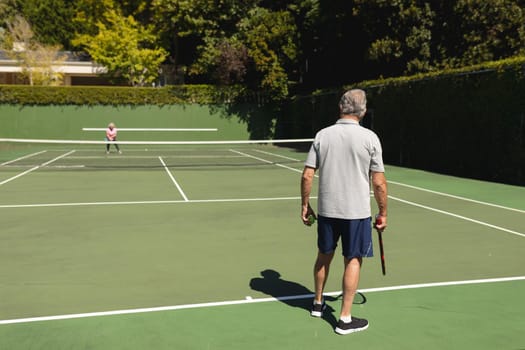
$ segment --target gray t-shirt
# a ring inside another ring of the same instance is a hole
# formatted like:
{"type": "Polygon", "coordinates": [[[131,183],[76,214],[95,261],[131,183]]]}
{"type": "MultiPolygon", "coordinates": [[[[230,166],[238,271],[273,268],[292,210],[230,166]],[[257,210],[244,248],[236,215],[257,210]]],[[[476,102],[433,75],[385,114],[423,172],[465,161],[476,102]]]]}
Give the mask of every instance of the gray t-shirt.
{"type": "Polygon", "coordinates": [[[318,214],[326,217],[346,219],[363,219],[371,216],[370,199],[370,172],[385,172],[382,157],[382,148],[378,137],[374,132],[359,125],[357,121],[349,119],[339,119],[335,124],[319,131],[316,135],[307,157],[305,165],[319,170],[318,214]]]}

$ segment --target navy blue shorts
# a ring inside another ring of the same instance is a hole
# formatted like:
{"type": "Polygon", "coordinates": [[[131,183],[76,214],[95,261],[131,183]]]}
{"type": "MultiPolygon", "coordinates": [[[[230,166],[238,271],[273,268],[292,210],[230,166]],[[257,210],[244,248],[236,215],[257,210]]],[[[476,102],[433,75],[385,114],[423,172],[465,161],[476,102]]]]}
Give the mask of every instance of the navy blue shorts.
{"type": "Polygon", "coordinates": [[[321,253],[330,254],[334,252],[337,246],[340,236],[342,246],[343,256],[349,259],[360,257],[373,257],[371,217],[363,219],[356,219],[350,220],[325,217],[318,215],[318,248],[321,253]]]}

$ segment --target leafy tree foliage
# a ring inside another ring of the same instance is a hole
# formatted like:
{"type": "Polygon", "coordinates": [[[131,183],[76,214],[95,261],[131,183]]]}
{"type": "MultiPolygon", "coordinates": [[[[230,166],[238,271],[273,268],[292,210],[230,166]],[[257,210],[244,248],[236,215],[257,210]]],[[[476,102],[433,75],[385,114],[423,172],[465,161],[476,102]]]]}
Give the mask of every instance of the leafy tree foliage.
{"type": "Polygon", "coordinates": [[[244,83],[244,79],[247,72],[248,60],[248,49],[236,37],[231,38],[208,38],[204,39],[204,45],[201,46],[201,52],[198,59],[191,67],[190,74],[197,75],[203,75],[210,74],[214,83],[221,85],[231,85],[240,83],[244,83]]]}
{"type": "Polygon", "coordinates": [[[66,48],[70,48],[70,41],[73,37],[75,30],[74,24],[71,20],[75,13],[73,2],[62,0],[0,0],[0,26],[5,28],[8,22],[13,20],[16,16],[20,16],[26,19],[30,24],[34,32],[34,39],[43,44],[50,45],[57,45],[66,48]]]}
{"type": "Polygon", "coordinates": [[[288,77],[286,68],[290,67],[296,57],[297,52],[296,41],[293,34],[297,32],[295,25],[289,13],[284,11],[280,11],[276,12],[261,8],[254,8],[249,12],[248,16],[239,23],[239,29],[240,35],[248,50],[248,54],[254,65],[255,73],[259,75],[259,86],[262,90],[270,92],[276,98],[284,97],[288,95],[288,77]]]}
{"type": "Polygon", "coordinates": [[[297,30],[289,11],[275,11],[257,6],[258,1],[239,1],[227,0],[223,1],[201,0],[190,1],[182,0],[153,0],[153,6],[161,16],[157,20],[162,31],[169,31],[172,46],[173,62],[182,62],[188,64],[188,72],[197,79],[225,84],[242,82],[256,88],[267,91],[275,96],[284,97],[288,92],[288,70],[296,56],[296,42],[294,41],[297,30]],[[194,53],[190,60],[185,60],[182,49],[188,49],[194,53]]]}
{"type": "Polygon", "coordinates": [[[443,45],[447,54],[442,58],[444,63],[449,62],[454,66],[474,64],[525,53],[525,9],[515,1],[507,0],[494,0],[490,1],[476,0],[458,0],[453,7],[452,28],[456,33],[456,39],[449,48],[444,41],[443,45]]]}
{"type": "Polygon", "coordinates": [[[96,23],[99,32],[94,36],[83,34],[74,39],[75,44],[85,47],[87,52],[92,56],[95,61],[105,66],[113,76],[126,78],[131,86],[144,86],[156,81],[160,64],[164,61],[167,52],[163,49],[154,46],[156,38],[151,32],[151,28],[147,28],[139,24],[131,16],[125,17],[116,10],[110,10],[105,13],[103,20],[96,23]]]}
{"type": "Polygon", "coordinates": [[[17,15],[10,21],[6,23],[8,32],[3,35],[1,45],[11,58],[19,62],[21,69],[21,73],[22,77],[26,78],[30,85],[45,85],[49,86],[60,85],[64,75],[55,67],[65,60],[65,56],[60,54],[60,47],[57,45],[45,45],[35,40],[33,31],[30,24],[22,17],[17,15]]]}
{"type": "MultiPolygon", "coordinates": [[[[95,36],[98,32],[98,24],[105,16],[110,11],[120,10],[120,8],[116,6],[113,0],[78,0],[75,4],[75,14],[72,20],[76,28],[75,33],[78,34],[95,36]]],[[[75,45],[76,40],[72,40],[72,44],[75,45]]]]}
{"type": "Polygon", "coordinates": [[[393,1],[379,0],[356,0],[353,15],[360,18],[363,23],[365,32],[371,40],[367,50],[368,57],[373,61],[379,62],[383,65],[382,69],[388,67],[397,74],[401,72],[412,73],[429,70],[431,66],[431,50],[433,22],[434,14],[428,2],[417,0],[397,0],[393,1]]]}
{"type": "Polygon", "coordinates": [[[477,0],[436,0],[432,1],[416,0],[355,0],[354,15],[359,16],[364,22],[364,29],[371,41],[367,50],[371,60],[382,63],[381,71],[386,72],[390,63],[390,75],[423,72],[444,67],[458,67],[511,56],[524,52],[525,35],[524,4],[514,0],[495,0],[491,1],[477,0]]]}
{"type": "MultiPolygon", "coordinates": [[[[220,1],[208,0],[152,0],[153,20],[164,45],[170,51],[170,62],[179,66],[189,67],[198,62],[197,66],[191,68],[191,71],[203,78],[203,67],[208,66],[212,72],[214,68],[214,64],[210,62],[211,56],[207,50],[211,50],[217,56],[216,44],[228,41],[237,33],[237,24],[258,1],[240,0],[224,0],[220,1]]],[[[236,43],[231,42],[231,47],[239,47],[236,43]]]]}
{"type": "Polygon", "coordinates": [[[0,0],[0,27],[6,28],[6,23],[18,14],[26,18],[33,26],[37,40],[47,44],[61,44],[67,49],[81,49],[84,43],[96,59],[113,71],[126,76],[132,85],[149,84],[158,68],[152,62],[159,65],[163,56],[164,71],[185,71],[188,83],[244,84],[252,88],[267,91],[277,98],[288,95],[291,87],[309,89],[345,84],[368,79],[456,67],[525,54],[525,0],[288,0],[282,1],[258,0],[0,0]],[[124,55],[124,47],[134,48],[124,55]],[[117,59],[122,60],[123,66],[116,65],[117,59]]]}

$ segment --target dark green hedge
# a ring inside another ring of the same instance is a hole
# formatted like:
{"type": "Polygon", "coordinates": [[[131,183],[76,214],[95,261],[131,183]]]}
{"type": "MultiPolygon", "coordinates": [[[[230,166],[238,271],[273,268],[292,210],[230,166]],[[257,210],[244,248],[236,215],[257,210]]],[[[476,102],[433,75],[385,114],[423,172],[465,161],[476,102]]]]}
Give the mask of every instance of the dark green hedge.
{"type": "Polygon", "coordinates": [[[77,86],[63,87],[53,87],[18,85],[0,85],[0,104],[35,105],[161,105],[192,103],[206,104],[223,103],[236,99],[245,93],[242,87],[216,87],[208,85],[192,85],[170,86],[158,88],[107,87],[77,86]]]}
{"type": "Polygon", "coordinates": [[[289,137],[311,137],[319,129],[333,123],[338,116],[337,104],[344,90],[355,87],[363,88],[367,91],[369,113],[362,122],[375,130],[382,140],[385,161],[389,164],[421,169],[459,176],[512,184],[525,185],[525,56],[458,70],[362,83],[330,91],[319,91],[309,96],[295,98],[284,108],[287,119],[281,120],[280,129],[290,133],[289,137]]]}
{"type": "Polygon", "coordinates": [[[377,87],[369,90],[374,129],[381,135],[385,145],[385,158],[393,164],[485,180],[525,185],[525,82],[523,69],[495,70],[408,82],[402,85],[377,87]]]}
{"type": "Polygon", "coordinates": [[[383,142],[385,161],[391,164],[486,180],[525,185],[525,56],[465,68],[405,77],[368,81],[336,89],[316,91],[306,96],[295,96],[282,104],[271,104],[261,95],[251,94],[241,87],[217,87],[206,85],[187,85],[156,88],[100,87],[56,87],[0,86],[0,104],[35,105],[162,105],[193,103],[212,105],[217,104],[227,104],[229,113],[242,113],[242,117],[259,137],[272,137],[273,120],[276,120],[274,138],[295,138],[312,137],[319,129],[333,123],[338,117],[337,103],[342,93],[353,86],[367,90],[369,112],[363,123],[376,130],[383,142]]]}

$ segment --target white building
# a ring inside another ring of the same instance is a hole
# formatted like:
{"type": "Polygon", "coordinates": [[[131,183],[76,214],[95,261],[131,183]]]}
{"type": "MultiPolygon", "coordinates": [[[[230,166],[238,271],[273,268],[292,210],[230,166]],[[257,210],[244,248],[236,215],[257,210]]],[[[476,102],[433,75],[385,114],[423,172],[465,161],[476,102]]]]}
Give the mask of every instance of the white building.
{"type": "MultiPolygon", "coordinates": [[[[62,52],[67,58],[61,65],[56,67],[56,71],[63,73],[63,84],[68,86],[73,85],[110,85],[106,78],[102,76],[107,71],[105,67],[97,64],[90,60],[89,56],[83,54],[68,52],[62,52]]],[[[0,51],[0,84],[25,84],[24,80],[21,79],[19,74],[22,70],[18,62],[8,57],[4,51],[0,51]]]]}

